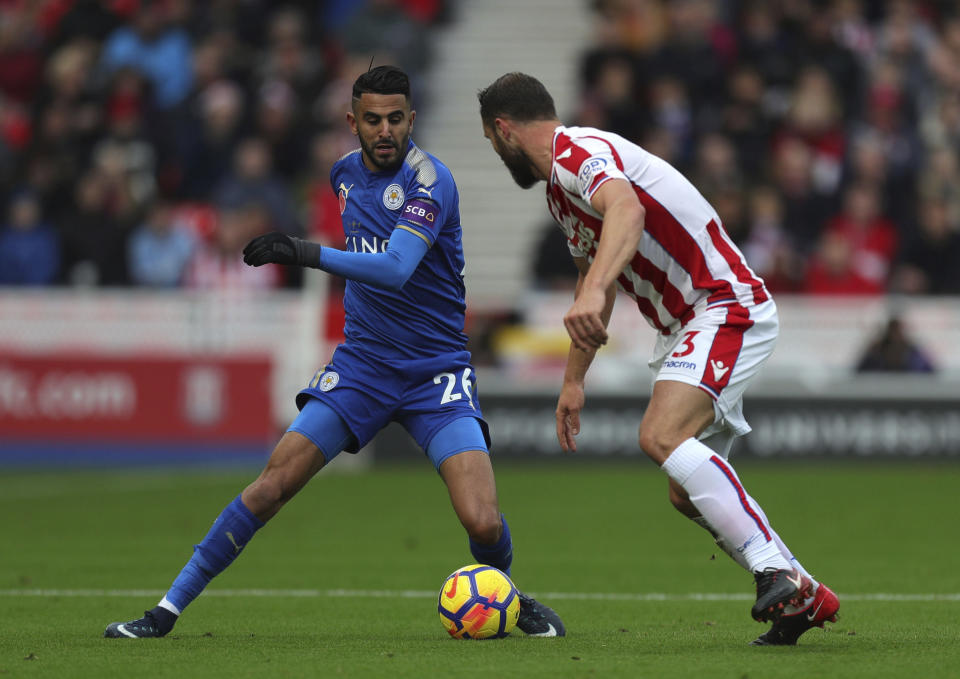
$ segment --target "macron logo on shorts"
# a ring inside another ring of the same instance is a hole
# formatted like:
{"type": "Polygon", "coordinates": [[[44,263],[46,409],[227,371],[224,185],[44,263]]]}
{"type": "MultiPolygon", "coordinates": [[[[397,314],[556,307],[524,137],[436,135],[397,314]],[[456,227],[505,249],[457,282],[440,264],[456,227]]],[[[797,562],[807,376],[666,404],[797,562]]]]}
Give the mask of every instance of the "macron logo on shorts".
{"type": "Polygon", "coordinates": [[[663,362],[663,367],[667,368],[696,371],[697,365],[695,362],[683,360],[678,360],[668,359],[663,362]]]}
{"type": "Polygon", "coordinates": [[[720,382],[729,370],[729,367],[727,366],[721,361],[710,360],[710,364],[712,368],[715,382],[720,382]]]}

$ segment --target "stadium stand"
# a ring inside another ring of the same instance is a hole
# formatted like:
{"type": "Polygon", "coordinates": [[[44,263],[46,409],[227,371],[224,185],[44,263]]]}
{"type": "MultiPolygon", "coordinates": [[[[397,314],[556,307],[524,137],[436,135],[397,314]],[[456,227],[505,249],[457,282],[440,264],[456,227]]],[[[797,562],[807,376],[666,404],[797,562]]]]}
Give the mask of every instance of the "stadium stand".
{"type": "MultiPolygon", "coordinates": [[[[559,232],[547,220],[541,191],[518,191],[481,134],[475,92],[507,70],[527,70],[548,84],[564,121],[616,130],[676,164],[694,180],[721,214],[725,226],[776,295],[783,323],[780,344],[759,386],[764,393],[805,395],[844,390],[852,400],[871,392],[856,367],[923,366],[938,376],[900,389],[903,398],[952,397],[958,377],[960,258],[960,14],[946,1],[754,0],[553,0],[461,2],[454,0],[315,0],[208,3],[185,0],[0,1],[0,445],[27,385],[41,395],[43,376],[55,372],[46,399],[70,398],[57,381],[55,353],[68,354],[70,370],[81,372],[85,355],[117,358],[136,380],[138,355],[164,353],[189,359],[182,369],[194,375],[194,357],[266,356],[276,363],[268,396],[278,425],[291,415],[287,395],[338,338],[341,282],[331,277],[240,267],[237,251],[251,234],[276,228],[335,245],[343,239],[338,210],[327,180],[331,163],[356,144],[342,120],[354,76],[373,63],[397,63],[414,74],[417,142],[446,161],[460,186],[474,359],[484,369],[484,397],[507,395],[518,386],[552,391],[566,341],[559,320],[570,298],[571,272],[559,232]],[[296,336],[294,356],[279,357],[275,337],[296,336]],[[272,307],[282,311],[265,321],[257,315],[272,307]]],[[[642,390],[650,329],[616,311],[613,323],[630,323],[631,346],[609,346],[591,375],[612,390],[642,390]]],[[[202,364],[189,394],[207,393],[215,382],[202,364]]]]}
{"type": "MultiPolygon", "coordinates": [[[[134,257],[133,234],[153,224],[154,244],[160,231],[181,251],[193,247],[201,258],[206,245],[230,257],[219,231],[279,229],[302,234],[318,225],[313,197],[328,181],[317,161],[327,164],[353,144],[341,121],[353,77],[371,61],[399,63],[418,76],[431,62],[432,34],[449,10],[443,0],[401,0],[210,3],[157,0],[60,0],[44,2],[5,2],[0,5],[0,190],[6,258],[0,283],[11,285],[49,284],[95,286],[197,284],[192,265],[173,267],[162,280],[132,272],[127,256],[134,257]],[[322,139],[332,149],[316,159],[312,140],[322,139]],[[23,259],[43,253],[43,267],[24,267],[23,259]],[[390,41],[369,42],[372,35],[393,35],[390,41]],[[174,235],[178,230],[190,231],[190,239],[174,235]]],[[[200,276],[208,285],[237,284],[236,276],[200,276]]],[[[300,286],[298,278],[274,281],[272,285],[300,286]]]]}
{"type": "Polygon", "coordinates": [[[952,2],[855,2],[811,0],[796,3],[615,0],[596,1],[596,37],[581,63],[582,88],[577,117],[580,123],[613,129],[659,153],[688,174],[718,209],[726,227],[774,292],[881,295],[887,292],[957,294],[960,289],[941,266],[928,260],[929,271],[917,264],[933,239],[952,250],[960,224],[960,203],[957,192],[960,122],[956,110],[960,89],[960,19],[952,2]]]}

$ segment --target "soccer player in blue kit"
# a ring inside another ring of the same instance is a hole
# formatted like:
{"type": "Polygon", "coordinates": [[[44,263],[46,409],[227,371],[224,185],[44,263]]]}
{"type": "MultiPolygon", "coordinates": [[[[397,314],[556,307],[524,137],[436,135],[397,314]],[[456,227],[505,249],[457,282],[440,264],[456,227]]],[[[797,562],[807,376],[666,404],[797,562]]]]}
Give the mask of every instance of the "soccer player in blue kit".
{"type": "MultiPolygon", "coordinates": [[[[510,530],[499,508],[492,465],[489,458],[489,434],[480,409],[470,354],[466,351],[464,265],[457,189],[449,169],[409,140],[416,112],[411,109],[409,79],[402,70],[382,65],[362,74],[354,84],[348,123],[362,146],[334,163],[330,182],[338,193],[347,250],[334,249],[275,232],[253,239],[244,250],[244,262],[255,267],[271,263],[315,267],[346,278],[344,342],[337,347],[331,360],[296,397],[300,413],[277,444],[260,476],[224,509],[158,605],[136,620],[108,625],[103,635],[112,638],[162,637],[170,632],[182,611],[216,575],[229,566],[261,526],[274,516],[312,477],[341,451],[357,452],[391,421],[398,421],[422,447],[447,486],[453,507],[468,534],[471,553],[477,561],[510,573],[512,546],[510,530]]],[[[564,624],[553,610],[520,593],[521,609],[517,627],[531,636],[565,636],[564,624]]]]}

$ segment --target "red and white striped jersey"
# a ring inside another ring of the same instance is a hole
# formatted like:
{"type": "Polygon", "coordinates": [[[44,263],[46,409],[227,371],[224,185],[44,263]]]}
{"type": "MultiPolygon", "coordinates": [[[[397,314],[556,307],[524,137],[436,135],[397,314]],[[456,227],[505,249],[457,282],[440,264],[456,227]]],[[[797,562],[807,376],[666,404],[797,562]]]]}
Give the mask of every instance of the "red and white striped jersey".
{"type": "Polygon", "coordinates": [[[667,162],[618,135],[592,128],[559,126],[554,133],[552,171],[547,187],[547,206],[567,237],[571,253],[592,262],[602,233],[602,215],[591,206],[591,198],[603,183],[611,179],[624,179],[630,183],[646,211],[645,226],[636,254],[617,278],[618,286],[636,300],[639,309],[651,325],[666,335],[685,326],[695,315],[710,307],[738,304],[748,309],[769,299],[764,283],[747,265],[742,254],[726,233],[715,210],[689,181],[667,162]]]}

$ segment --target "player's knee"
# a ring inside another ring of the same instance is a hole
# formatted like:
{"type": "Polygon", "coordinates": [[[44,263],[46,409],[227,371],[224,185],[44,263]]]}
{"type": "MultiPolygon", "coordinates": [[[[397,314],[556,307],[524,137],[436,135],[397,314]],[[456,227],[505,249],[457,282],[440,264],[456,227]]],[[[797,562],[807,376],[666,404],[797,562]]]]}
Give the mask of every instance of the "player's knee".
{"type": "Polygon", "coordinates": [[[652,460],[661,465],[679,444],[671,433],[654,423],[648,423],[645,419],[641,424],[639,432],[639,446],[652,460]]]}
{"type": "Polygon", "coordinates": [[[261,518],[265,516],[273,516],[289,498],[279,478],[275,475],[263,474],[247,487],[243,494],[243,500],[253,514],[261,518]]]}
{"type": "Polygon", "coordinates": [[[470,538],[475,542],[482,544],[494,544],[499,540],[502,533],[502,526],[499,512],[495,510],[482,510],[474,513],[464,519],[463,524],[470,538]]]}

